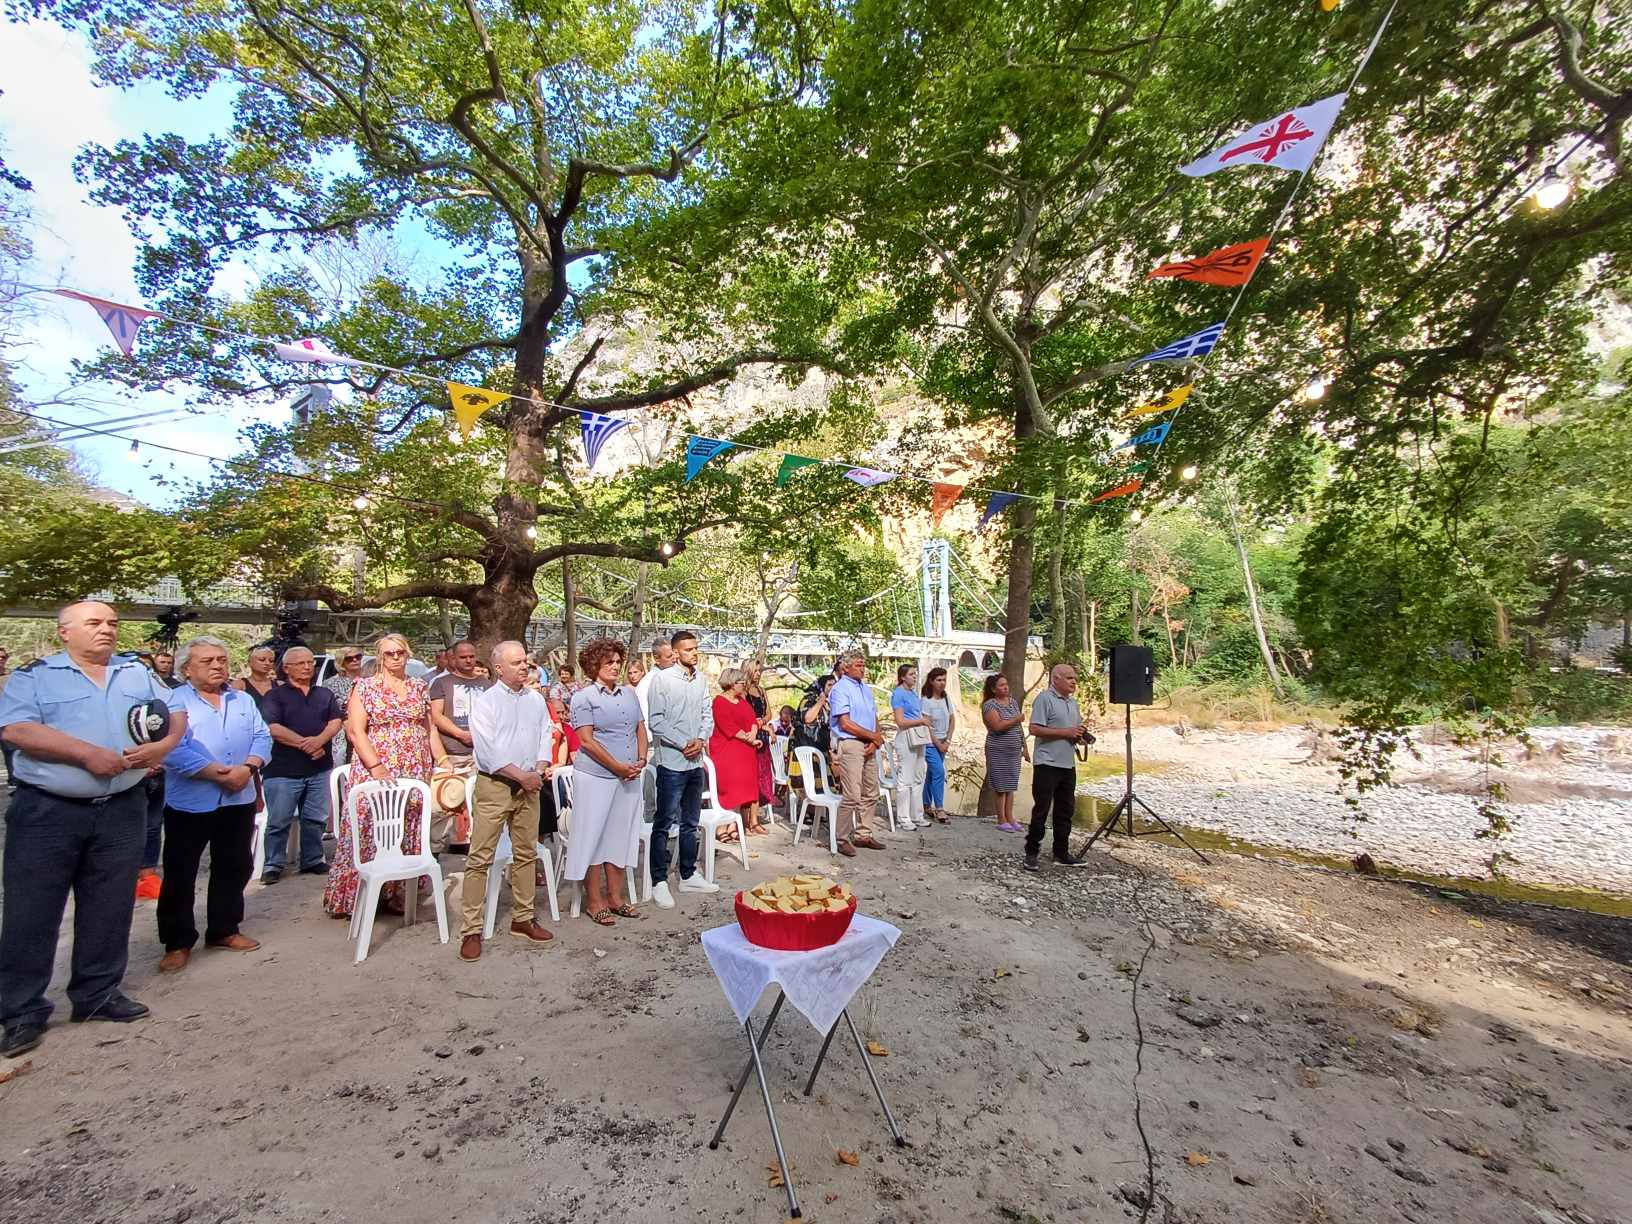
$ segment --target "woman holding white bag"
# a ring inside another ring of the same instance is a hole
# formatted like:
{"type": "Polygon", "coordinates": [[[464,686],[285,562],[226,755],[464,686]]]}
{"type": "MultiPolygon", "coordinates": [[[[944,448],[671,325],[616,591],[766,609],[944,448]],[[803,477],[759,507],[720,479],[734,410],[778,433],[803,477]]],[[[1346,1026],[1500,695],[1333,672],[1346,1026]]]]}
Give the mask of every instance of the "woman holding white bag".
{"type": "Polygon", "coordinates": [[[932,823],[924,816],[923,787],[926,775],[926,751],[930,742],[929,719],[924,715],[921,698],[917,690],[918,670],[913,664],[903,664],[898,667],[898,683],[891,695],[891,707],[897,731],[894,741],[895,753],[896,824],[900,829],[930,828],[932,823]]]}

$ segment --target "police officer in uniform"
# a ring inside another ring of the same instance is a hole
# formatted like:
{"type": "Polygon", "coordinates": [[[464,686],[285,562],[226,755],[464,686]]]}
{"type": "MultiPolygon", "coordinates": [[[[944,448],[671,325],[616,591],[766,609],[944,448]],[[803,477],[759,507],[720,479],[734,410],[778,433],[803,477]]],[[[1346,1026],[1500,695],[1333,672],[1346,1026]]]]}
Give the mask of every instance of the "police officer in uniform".
{"type": "Polygon", "coordinates": [[[57,630],[66,650],[18,669],[0,696],[0,739],[14,751],[15,787],[7,810],[0,923],[0,1056],[18,1055],[40,1044],[53,1005],[46,999],[62,917],[70,890],[75,900],[72,970],[68,988],[73,1021],[104,1020],[126,1022],[143,1018],[149,1009],[121,993],[145,830],[146,797],[140,784],[186,733],[186,713],[172,710],[159,735],[139,730],[146,715],[168,708],[172,694],[135,656],[114,654],[118,614],[105,604],[85,600],[60,611],[57,630]]]}

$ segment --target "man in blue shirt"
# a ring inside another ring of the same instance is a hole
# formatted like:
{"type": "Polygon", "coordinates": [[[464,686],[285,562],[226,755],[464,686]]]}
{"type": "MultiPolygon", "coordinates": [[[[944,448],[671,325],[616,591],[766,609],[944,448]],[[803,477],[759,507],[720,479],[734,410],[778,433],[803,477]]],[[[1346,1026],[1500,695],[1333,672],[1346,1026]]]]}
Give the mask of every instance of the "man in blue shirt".
{"type": "Polygon", "coordinates": [[[277,883],[285,869],[291,825],[299,812],[299,869],[302,874],[327,874],[322,839],[330,818],[329,775],[333,765],[331,743],[341,730],[343,714],[331,690],[314,684],[315,659],[306,646],[292,646],[282,656],[287,681],[265,695],[258,706],[274,744],[263,781],[268,817],[262,884],[277,883]]]}
{"type": "Polygon", "coordinates": [[[66,649],[16,671],[0,697],[0,738],[14,750],[14,790],[8,807],[0,933],[0,1056],[15,1056],[39,1045],[53,1007],[46,998],[62,917],[70,890],[75,897],[75,934],[68,992],[74,1021],[103,1020],[126,1022],[147,1016],[148,1008],[121,993],[144,838],[145,801],[140,784],[149,770],[158,767],[187,731],[186,714],[172,711],[163,737],[138,744],[131,734],[133,708],[149,702],[165,707],[171,694],[134,656],[114,655],[119,617],[109,605],[88,601],[69,605],[58,614],[58,633],[66,649]]]}
{"type": "Polygon", "coordinates": [[[166,950],[158,965],[161,973],[183,970],[199,937],[193,916],[196,880],[202,853],[208,847],[211,861],[207,901],[206,946],[236,951],[253,951],[261,945],[238,930],[244,914],[243,893],[253,871],[256,798],[254,776],[272,752],[272,739],[251,695],[229,687],[230,667],[225,643],[213,637],[199,637],[186,644],[177,656],[186,683],[172,694],[171,709],[186,714],[189,732],[165,760],[166,795],[163,881],[157,907],[158,932],[166,950]]]}
{"type": "Polygon", "coordinates": [[[846,650],[839,659],[840,678],[833,687],[830,699],[830,727],[835,749],[843,801],[838,813],[838,847],[840,854],[853,858],[856,847],[881,850],[885,846],[871,835],[869,821],[879,799],[878,752],[884,741],[878,727],[876,702],[865,678],[866,658],[861,650],[846,650]]]}

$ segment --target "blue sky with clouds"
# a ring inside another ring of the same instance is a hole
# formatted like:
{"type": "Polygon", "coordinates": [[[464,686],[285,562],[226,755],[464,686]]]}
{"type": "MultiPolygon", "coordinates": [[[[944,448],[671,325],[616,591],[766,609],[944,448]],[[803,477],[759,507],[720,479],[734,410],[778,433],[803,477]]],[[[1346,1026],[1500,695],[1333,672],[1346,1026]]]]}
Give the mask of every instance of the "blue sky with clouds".
{"type": "MultiPolygon", "coordinates": [[[[45,22],[0,23],[0,63],[7,65],[0,86],[0,135],[7,164],[32,182],[34,190],[23,198],[31,214],[34,255],[22,279],[33,285],[73,288],[103,298],[140,305],[133,277],[136,243],[118,210],[91,204],[88,189],[75,181],[71,163],[86,143],[110,144],[152,132],[172,131],[199,140],[228,122],[227,106],[219,95],[177,102],[153,85],[127,91],[96,87],[91,76],[91,51],[82,37],[45,22]]],[[[45,402],[69,388],[73,359],[90,358],[113,346],[109,333],[90,307],[49,294],[25,298],[14,334],[15,375],[29,398],[45,402]]],[[[128,440],[94,439],[72,443],[92,479],[151,504],[161,504],[171,495],[153,481],[155,471],[169,478],[206,479],[212,470],[207,461],[149,450],[130,456],[128,440]]],[[[282,407],[264,404],[119,429],[129,436],[223,457],[232,453],[237,431],[254,420],[286,420],[282,407]]],[[[74,396],[74,405],[41,409],[60,419],[95,426],[101,420],[153,411],[177,402],[177,398],[105,388],[74,396]]],[[[248,269],[235,265],[217,283],[217,292],[236,293],[247,285],[248,269]]]]}

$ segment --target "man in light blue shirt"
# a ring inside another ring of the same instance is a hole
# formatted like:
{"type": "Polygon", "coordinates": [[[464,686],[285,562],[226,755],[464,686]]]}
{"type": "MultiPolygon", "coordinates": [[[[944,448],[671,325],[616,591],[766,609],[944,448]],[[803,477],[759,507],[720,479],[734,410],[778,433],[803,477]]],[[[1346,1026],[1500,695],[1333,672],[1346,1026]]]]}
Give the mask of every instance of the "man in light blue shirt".
{"type": "Polygon", "coordinates": [[[718,892],[718,887],[696,872],[702,795],[705,779],[703,751],[713,730],[712,702],[706,679],[698,669],[700,644],[695,633],[681,629],[670,638],[676,662],[654,673],[648,695],[648,732],[653,749],[657,779],[657,801],[649,857],[654,902],[664,909],[675,905],[667,883],[669,860],[668,829],[677,822],[680,831],[679,890],[690,892],[718,892]]]}
{"type": "Polygon", "coordinates": [[[207,900],[206,947],[245,952],[259,948],[259,942],[239,932],[244,913],[243,893],[253,871],[256,799],[254,776],[271,756],[273,740],[254,699],[247,693],[229,687],[230,669],[226,643],[208,636],[192,639],[178,652],[178,667],[187,682],[171,694],[171,709],[186,715],[189,732],[165,760],[164,874],[157,906],[158,933],[166,951],[159,964],[161,973],[183,970],[199,937],[194,914],[195,885],[202,854],[208,847],[211,861],[207,900]]]}
{"type": "Polygon", "coordinates": [[[833,687],[830,699],[830,723],[843,799],[838,816],[838,852],[852,858],[856,848],[883,849],[884,845],[871,835],[869,821],[879,799],[878,752],[884,741],[878,729],[877,707],[870,687],[865,680],[866,657],[858,648],[845,651],[839,658],[840,677],[833,687]]]}
{"type": "Polygon", "coordinates": [[[8,807],[0,933],[0,1056],[16,1056],[40,1044],[53,1006],[46,998],[62,918],[70,890],[75,898],[75,935],[68,992],[74,1020],[134,1021],[148,1015],[148,1009],[121,992],[145,833],[145,799],[140,784],[149,771],[158,767],[187,731],[186,714],[174,711],[154,730],[146,715],[167,707],[171,692],[134,656],[114,655],[119,616],[108,604],[85,600],[65,607],[58,615],[58,633],[66,649],[17,670],[0,696],[0,737],[13,751],[14,790],[8,807]]]}

